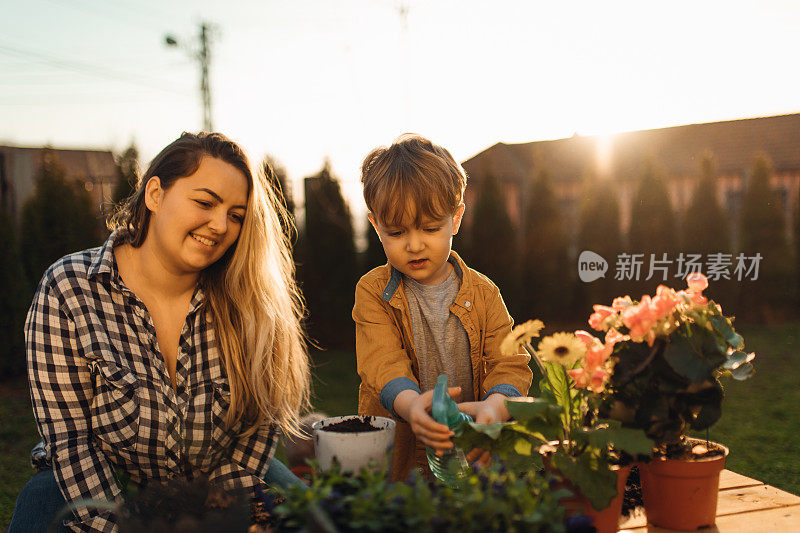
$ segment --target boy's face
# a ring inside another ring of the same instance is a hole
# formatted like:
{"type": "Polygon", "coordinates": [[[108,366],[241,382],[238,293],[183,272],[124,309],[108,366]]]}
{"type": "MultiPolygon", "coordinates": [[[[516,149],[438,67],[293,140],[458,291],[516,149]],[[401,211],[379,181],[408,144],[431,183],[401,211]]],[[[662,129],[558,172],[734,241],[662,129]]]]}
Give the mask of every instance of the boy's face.
{"type": "Polygon", "coordinates": [[[445,281],[449,275],[450,269],[448,262],[453,236],[458,232],[464,211],[464,204],[461,204],[453,215],[437,220],[422,217],[421,227],[416,227],[413,222],[415,213],[409,213],[400,226],[386,226],[383,222],[378,220],[370,213],[369,218],[381,241],[389,263],[403,274],[422,284],[438,285],[445,281]]]}

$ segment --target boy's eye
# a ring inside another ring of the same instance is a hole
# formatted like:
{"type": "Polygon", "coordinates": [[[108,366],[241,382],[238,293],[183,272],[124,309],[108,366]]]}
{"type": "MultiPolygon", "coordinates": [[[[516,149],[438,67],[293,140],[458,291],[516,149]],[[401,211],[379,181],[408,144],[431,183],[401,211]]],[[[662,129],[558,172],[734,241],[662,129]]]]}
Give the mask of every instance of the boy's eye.
{"type": "Polygon", "coordinates": [[[429,227],[424,229],[424,231],[430,233],[434,233],[440,230],[442,228],[438,226],[436,227],[429,227]]]}
{"type": "Polygon", "coordinates": [[[399,236],[402,232],[398,230],[390,230],[392,231],[387,231],[387,235],[391,237],[395,237],[399,236]]]}

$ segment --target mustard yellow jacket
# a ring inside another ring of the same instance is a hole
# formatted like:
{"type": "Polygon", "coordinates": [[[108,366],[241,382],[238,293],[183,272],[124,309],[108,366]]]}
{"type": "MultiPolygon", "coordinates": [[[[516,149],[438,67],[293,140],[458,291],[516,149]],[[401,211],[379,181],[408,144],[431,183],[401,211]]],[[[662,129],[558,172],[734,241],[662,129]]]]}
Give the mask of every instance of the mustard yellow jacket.
{"type": "MultiPolygon", "coordinates": [[[[410,388],[419,389],[419,362],[414,349],[410,315],[400,272],[386,264],[372,270],[361,278],[356,287],[353,315],[356,328],[357,371],[360,379],[358,414],[392,417],[397,421],[392,476],[394,480],[405,479],[416,465],[428,473],[424,446],[417,441],[409,425],[392,412],[391,403],[399,390],[410,388]]],[[[497,287],[487,277],[468,267],[455,252],[451,252],[450,261],[461,280],[460,288],[450,310],[462,323],[468,335],[474,380],[473,384],[475,399],[483,399],[491,393],[499,392],[508,396],[527,395],[532,381],[532,373],[528,365],[529,356],[522,354],[507,357],[500,354],[500,344],[511,329],[513,323],[497,287]]]]}

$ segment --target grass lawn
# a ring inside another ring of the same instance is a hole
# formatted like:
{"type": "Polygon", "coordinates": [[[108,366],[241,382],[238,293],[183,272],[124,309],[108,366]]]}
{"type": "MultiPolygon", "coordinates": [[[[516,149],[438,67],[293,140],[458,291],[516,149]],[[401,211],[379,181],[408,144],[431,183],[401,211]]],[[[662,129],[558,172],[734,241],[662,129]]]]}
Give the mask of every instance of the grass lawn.
{"type": "MultiPolygon", "coordinates": [[[[800,322],[796,321],[772,326],[742,326],[738,328],[746,340],[748,350],[757,352],[755,377],[745,382],[728,381],[722,419],[710,432],[710,438],[731,447],[727,468],[796,494],[800,494],[800,461],[796,453],[800,448],[800,419],[797,415],[797,408],[800,404],[800,388],[796,384],[800,362],[800,322]]],[[[17,494],[32,473],[28,460],[29,451],[38,439],[30,408],[28,393],[24,380],[0,383],[0,531],[7,527],[17,494]]],[[[314,408],[331,416],[355,413],[357,408],[357,388],[359,381],[355,369],[355,356],[350,352],[331,351],[314,354],[314,408]]]]}

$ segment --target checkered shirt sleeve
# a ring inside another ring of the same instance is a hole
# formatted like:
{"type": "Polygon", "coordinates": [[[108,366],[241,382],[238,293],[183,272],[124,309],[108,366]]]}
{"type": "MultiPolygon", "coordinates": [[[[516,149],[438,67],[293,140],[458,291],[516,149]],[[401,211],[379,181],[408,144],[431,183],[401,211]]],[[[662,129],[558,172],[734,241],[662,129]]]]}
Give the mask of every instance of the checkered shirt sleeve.
{"type": "MultiPolygon", "coordinates": [[[[94,447],[90,438],[90,406],[93,395],[92,381],[86,359],[78,354],[76,324],[62,307],[62,303],[54,293],[52,280],[46,276],[39,287],[27,317],[25,329],[29,380],[34,413],[40,434],[53,461],[53,470],[60,489],[67,502],[73,503],[82,500],[116,501],[121,496],[112,469],[104,454],[94,447]]],[[[108,511],[100,511],[79,505],[73,512],[77,519],[67,523],[73,531],[116,532],[117,528],[108,511]]]]}
{"type": "Polygon", "coordinates": [[[265,486],[264,479],[277,445],[278,433],[276,426],[272,425],[264,425],[249,436],[239,436],[231,447],[229,456],[210,473],[209,480],[221,485],[228,490],[246,490],[250,493],[255,486],[265,486]]]}

